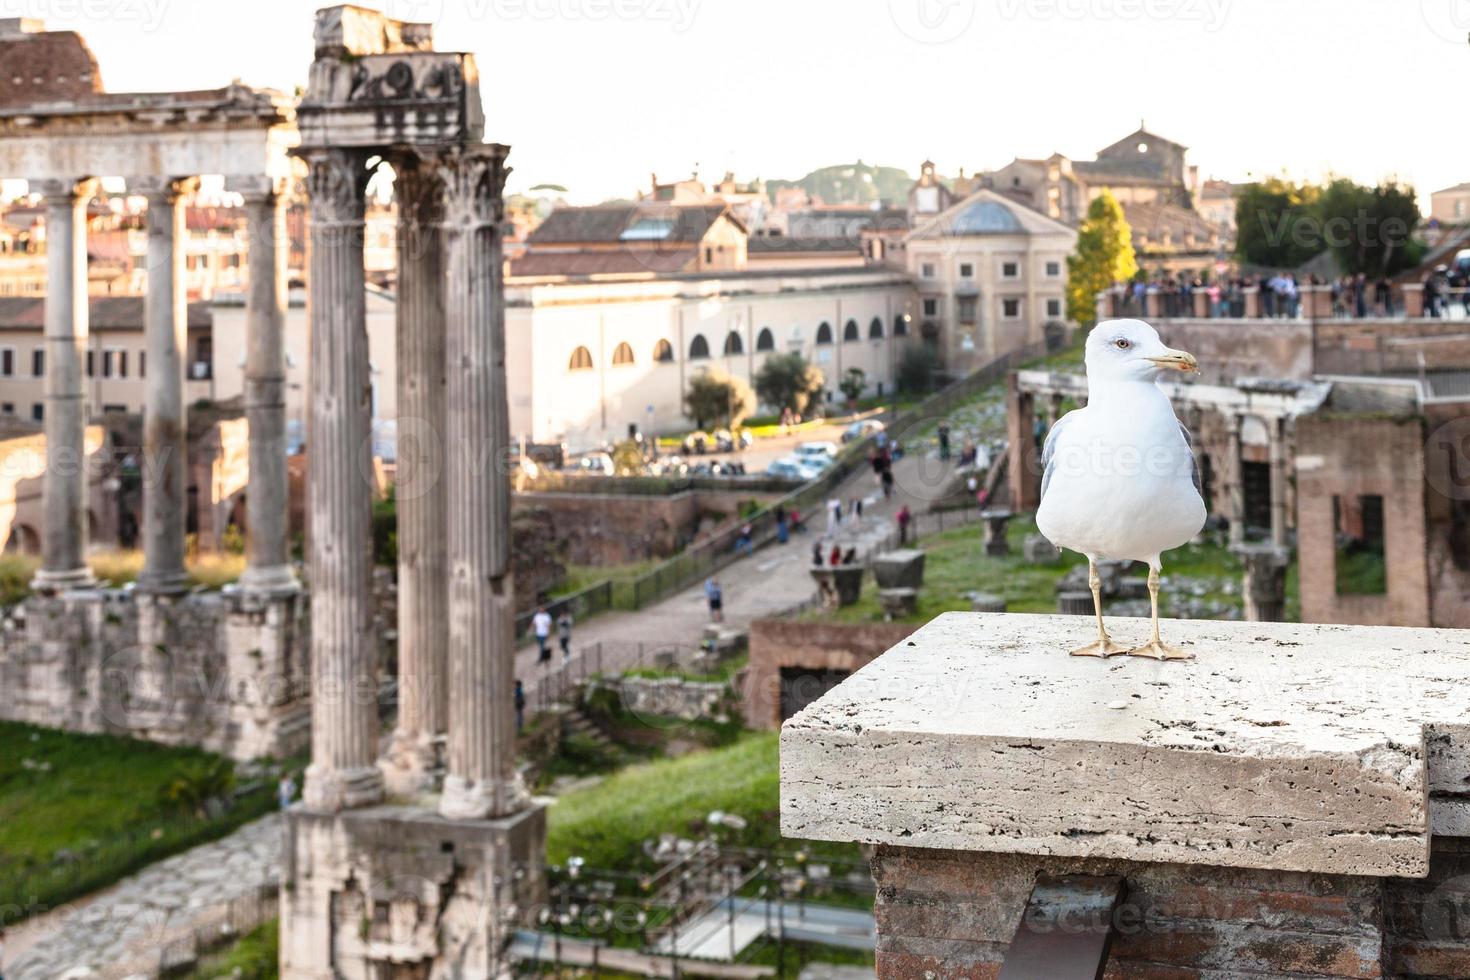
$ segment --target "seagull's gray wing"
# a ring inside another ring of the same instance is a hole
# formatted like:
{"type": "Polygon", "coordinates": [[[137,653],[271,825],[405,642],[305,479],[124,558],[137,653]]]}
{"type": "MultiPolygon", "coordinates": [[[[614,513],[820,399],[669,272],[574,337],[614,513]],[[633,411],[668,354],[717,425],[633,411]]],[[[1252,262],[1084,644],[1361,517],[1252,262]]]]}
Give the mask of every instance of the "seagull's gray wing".
{"type": "Polygon", "coordinates": [[[1070,412],[1056,421],[1049,429],[1042,450],[1042,465],[1043,469],[1039,501],[1044,499],[1053,471],[1051,465],[1056,451],[1057,439],[1068,423],[1072,413],[1070,412]]]}
{"type": "Polygon", "coordinates": [[[1199,461],[1193,450],[1191,433],[1181,420],[1178,424],[1180,433],[1183,437],[1186,449],[1190,459],[1192,481],[1197,492],[1203,497],[1202,478],[1199,461]]]}

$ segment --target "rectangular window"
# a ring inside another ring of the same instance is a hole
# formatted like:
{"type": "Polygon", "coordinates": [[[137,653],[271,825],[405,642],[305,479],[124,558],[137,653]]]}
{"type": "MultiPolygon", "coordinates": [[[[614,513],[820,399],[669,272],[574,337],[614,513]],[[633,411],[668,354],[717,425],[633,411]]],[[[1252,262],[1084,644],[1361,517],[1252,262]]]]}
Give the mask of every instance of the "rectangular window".
{"type": "Polygon", "coordinates": [[[1002,265],[1002,278],[1017,278],[1019,274],[1019,267],[1017,262],[1004,262],[1002,265]]]}
{"type": "Polygon", "coordinates": [[[1387,593],[1387,578],[1383,497],[1379,495],[1362,495],[1354,497],[1334,496],[1333,502],[1336,548],[1336,594],[1341,595],[1381,595],[1387,593]]]}
{"type": "Polygon", "coordinates": [[[1003,309],[1003,316],[1007,319],[1014,319],[1020,317],[1020,309],[1021,301],[1018,299],[1005,299],[1002,301],[1003,309]]]}
{"type": "Polygon", "coordinates": [[[94,377],[95,371],[95,352],[90,349],[86,351],[85,366],[85,372],[87,377],[94,377]]]}
{"type": "Polygon", "coordinates": [[[1048,261],[1045,266],[1046,275],[1049,277],[1058,277],[1061,273],[1061,263],[1054,261],[1048,261]]]}
{"type": "Polygon", "coordinates": [[[1047,315],[1050,317],[1058,317],[1062,315],[1061,310],[1061,301],[1056,299],[1049,299],[1047,302],[1047,315]]]}
{"type": "Polygon", "coordinates": [[[936,275],[936,266],[932,263],[923,263],[921,266],[921,277],[925,279],[933,279],[936,275]]]}
{"type": "Polygon", "coordinates": [[[0,376],[7,377],[13,377],[15,373],[16,363],[16,350],[12,347],[0,348],[0,376]]]}
{"type": "Polygon", "coordinates": [[[33,403],[31,415],[33,420],[37,422],[40,422],[44,420],[44,405],[41,403],[33,403]]]}
{"type": "Polygon", "coordinates": [[[128,377],[128,353],[125,349],[116,351],[117,367],[117,375],[120,379],[128,377]]]}
{"type": "Polygon", "coordinates": [[[138,368],[139,377],[142,378],[146,377],[146,368],[147,364],[146,359],[147,357],[146,350],[140,350],[138,353],[138,368]]]}
{"type": "Polygon", "coordinates": [[[102,378],[110,378],[113,376],[114,357],[114,352],[110,349],[102,351],[102,378]]]}
{"type": "Polygon", "coordinates": [[[32,356],[32,377],[41,378],[45,376],[45,352],[44,348],[38,347],[33,349],[32,356]]]}
{"type": "Polygon", "coordinates": [[[15,407],[14,403],[9,402],[0,403],[0,414],[3,414],[7,416],[13,416],[15,413],[15,407]]]}
{"type": "Polygon", "coordinates": [[[104,404],[102,409],[104,413],[115,414],[125,414],[127,410],[126,406],[121,404],[104,404]]]}
{"type": "Polygon", "coordinates": [[[974,277],[974,266],[970,263],[961,263],[959,266],[959,277],[968,279],[974,277]]]}
{"type": "Polygon", "coordinates": [[[938,303],[936,299],[932,298],[925,298],[922,302],[923,315],[928,316],[936,316],[938,313],[938,303]]]}
{"type": "Polygon", "coordinates": [[[957,318],[959,323],[963,325],[975,325],[976,319],[977,298],[973,296],[959,296],[957,300],[957,318]]]}

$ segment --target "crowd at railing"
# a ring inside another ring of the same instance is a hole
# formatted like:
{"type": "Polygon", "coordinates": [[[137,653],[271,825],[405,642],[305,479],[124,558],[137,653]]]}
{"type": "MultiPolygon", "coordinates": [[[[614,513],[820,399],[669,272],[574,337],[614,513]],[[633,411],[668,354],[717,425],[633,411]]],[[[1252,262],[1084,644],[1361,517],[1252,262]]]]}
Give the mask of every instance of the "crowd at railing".
{"type": "Polygon", "coordinates": [[[1313,275],[1302,278],[1290,272],[1210,279],[1184,276],[1166,276],[1115,285],[1098,296],[1099,317],[1226,319],[1239,318],[1318,319],[1351,319],[1413,317],[1448,318],[1470,317],[1470,275],[1464,270],[1439,267],[1416,282],[1397,282],[1386,276],[1370,277],[1362,273],[1327,279],[1313,275]]]}

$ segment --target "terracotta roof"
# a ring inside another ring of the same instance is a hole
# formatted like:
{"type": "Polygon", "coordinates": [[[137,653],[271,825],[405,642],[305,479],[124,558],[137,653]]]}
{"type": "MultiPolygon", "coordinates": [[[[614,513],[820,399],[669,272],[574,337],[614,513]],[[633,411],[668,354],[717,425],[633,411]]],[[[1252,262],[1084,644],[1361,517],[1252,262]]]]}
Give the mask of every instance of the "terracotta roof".
{"type": "Polygon", "coordinates": [[[1135,237],[1145,234],[1150,245],[1161,245],[1165,232],[1169,234],[1171,247],[1186,245],[1189,234],[1193,234],[1196,245],[1209,246],[1218,230],[1202,216],[1193,210],[1172,204],[1142,203],[1124,203],[1121,207],[1135,237]]]}
{"type": "Polygon", "coordinates": [[[617,243],[627,240],[626,236],[640,225],[651,229],[661,224],[666,225],[666,233],[657,239],[638,238],[642,241],[697,243],[717,220],[728,211],[727,205],[679,205],[647,201],[627,204],[559,208],[553,211],[528,238],[530,245],[562,244],[617,243]]]}
{"type": "Polygon", "coordinates": [[[769,237],[752,237],[748,243],[748,253],[791,253],[814,252],[836,252],[847,251],[856,253],[861,251],[861,240],[856,237],[799,237],[781,236],[769,237]]]}
{"type": "Polygon", "coordinates": [[[531,277],[660,274],[680,273],[687,270],[697,261],[698,251],[695,247],[665,248],[642,248],[530,252],[511,261],[509,275],[513,277],[531,277]]]}
{"type": "MultiPolygon", "coordinates": [[[[145,298],[141,296],[91,296],[89,303],[89,328],[142,330],[144,323],[145,298]]],[[[0,327],[30,327],[41,330],[44,326],[44,297],[0,297],[0,327]]],[[[212,325],[211,305],[202,301],[188,304],[188,327],[192,329],[207,328],[212,325]]]]}
{"type": "Polygon", "coordinates": [[[0,36],[0,107],[16,107],[38,102],[51,102],[74,99],[103,92],[98,63],[81,35],[73,31],[17,32],[0,36]]]}

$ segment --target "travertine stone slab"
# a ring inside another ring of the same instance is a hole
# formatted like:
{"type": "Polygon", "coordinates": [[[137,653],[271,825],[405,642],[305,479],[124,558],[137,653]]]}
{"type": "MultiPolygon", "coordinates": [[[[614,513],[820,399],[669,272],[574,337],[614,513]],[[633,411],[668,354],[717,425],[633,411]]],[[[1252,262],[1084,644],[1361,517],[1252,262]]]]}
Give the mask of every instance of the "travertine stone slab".
{"type": "MultiPolygon", "coordinates": [[[[1165,637],[1194,651],[1194,662],[1074,658],[1065,652],[1087,638],[1085,625],[1071,617],[954,613],[941,616],[786,723],[781,736],[782,831],[785,836],[965,850],[1207,864],[1328,873],[1423,876],[1426,872],[1432,818],[1439,833],[1459,833],[1470,825],[1470,634],[1463,631],[1195,621],[1165,622],[1165,637]]],[[[1109,631],[1124,644],[1145,639],[1146,622],[1110,619],[1109,631]]]]}

